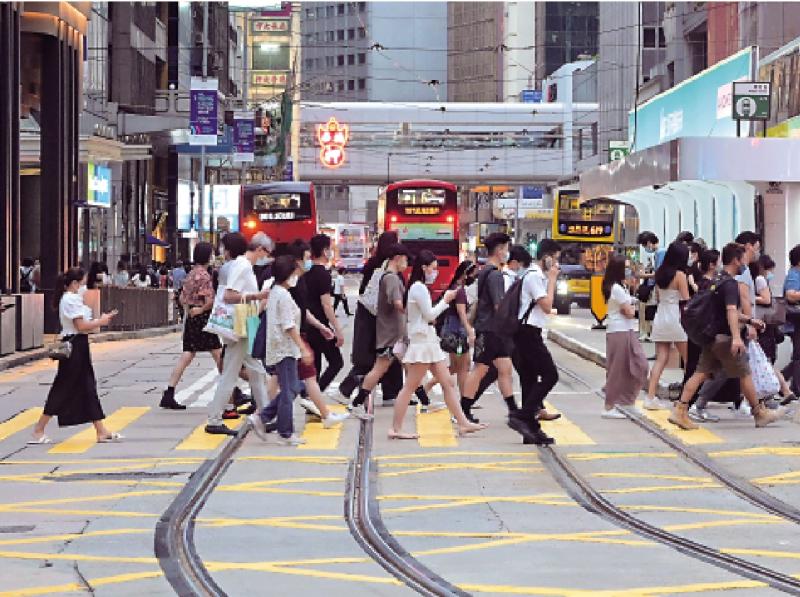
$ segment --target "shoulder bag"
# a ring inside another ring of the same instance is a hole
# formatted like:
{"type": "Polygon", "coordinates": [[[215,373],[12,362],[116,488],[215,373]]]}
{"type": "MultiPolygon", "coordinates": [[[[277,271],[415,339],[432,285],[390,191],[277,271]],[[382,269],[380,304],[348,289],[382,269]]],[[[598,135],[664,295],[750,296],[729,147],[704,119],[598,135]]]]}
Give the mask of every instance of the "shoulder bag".
{"type": "Polygon", "coordinates": [[[73,347],[71,343],[72,336],[66,336],[62,338],[57,338],[46,346],[46,351],[47,355],[50,359],[58,361],[65,361],[70,359],[73,347]]]}

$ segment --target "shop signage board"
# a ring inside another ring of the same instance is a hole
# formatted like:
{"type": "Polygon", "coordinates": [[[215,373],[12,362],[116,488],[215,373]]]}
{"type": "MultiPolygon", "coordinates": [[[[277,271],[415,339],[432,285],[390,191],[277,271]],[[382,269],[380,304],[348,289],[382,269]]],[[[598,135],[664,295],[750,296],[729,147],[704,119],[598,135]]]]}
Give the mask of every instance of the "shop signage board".
{"type": "Polygon", "coordinates": [[[289,21],[281,19],[264,19],[262,20],[252,20],[252,29],[254,33],[289,33],[289,21]]]}
{"type": "Polygon", "coordinates": [[[521,103],[541,103],[542,101],[543,94],[541,90],[537,90],[525,89],[520,92],[520,99],[521,103]]]}
{"type": "Polygon", "coordinates": [[[218,112],[218,79],[204,79],[200,77],[192,77],[190,95],[190,124],[189,145],[212,146],[217,144],[218,112]]]}
{"type": "Polygon", "coordinates": [[[111,204],[111,170],[110,168],[92,163],[87,163],[87,192],[86,205],[94,207],[110,208],[111,204]]]}
{"type": "Polygon", "coordinates": [[[738,120],[768,120],[770,116],[771,83],[767,82],[746,82],[733,82],[732,109],[733,119],[738,120]]]}
{"type": "Polygon", "coordinates": [[[643,103],[629,113],[629,147],[635,152],[681,137],[689,136],[704,137],[736,137],[736,123],[729,110],[717,110],[720,99],[720,89],[733,82],[752,79],[752,48],[746,48],[670,89],[643,103]]]}
{"type": "Polygon", "coordinates": [[[608,153],[609,157],[609,161],[616,161],[624,158],[630,153],[629,144],[625,141],[617,141],[609,140],[608,153]]]}
{"type": "Polygon", "coordinates": [[[241,162],[250,162],[254,161],[255,130],[254,112],[235,111],[233,125],[233,141],[234,149],[233,160],[241,162]]]}

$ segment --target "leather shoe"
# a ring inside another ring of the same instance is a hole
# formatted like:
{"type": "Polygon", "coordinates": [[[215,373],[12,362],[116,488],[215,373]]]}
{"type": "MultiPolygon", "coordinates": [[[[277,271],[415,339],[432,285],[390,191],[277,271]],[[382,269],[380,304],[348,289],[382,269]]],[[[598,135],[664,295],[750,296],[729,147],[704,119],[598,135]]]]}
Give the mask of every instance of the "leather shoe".
{"type": "Polygon", "coordinates": [[[221,425],[205,425],[205,432],[209,434],[224,435],[235,436],[239,433],[235,430],[231,429],[224,425],[220,424],[221,425]]]}
{"type": "Polygon", "coordinates": [[[555,440],[551,437],[547,435],[541,430],[534,430],[533,433],[534,437],[528,438],[523,438],[523,444],[528,445],[551,445],[555,444],[555,440]]]}
{"type": "Polygon", "coordinates": [[[556,420],[561,418],[561,413],[548,413],[545,409],[541,409],[537,414],[537,419],[541,421],[551,421],[556,420]]]}

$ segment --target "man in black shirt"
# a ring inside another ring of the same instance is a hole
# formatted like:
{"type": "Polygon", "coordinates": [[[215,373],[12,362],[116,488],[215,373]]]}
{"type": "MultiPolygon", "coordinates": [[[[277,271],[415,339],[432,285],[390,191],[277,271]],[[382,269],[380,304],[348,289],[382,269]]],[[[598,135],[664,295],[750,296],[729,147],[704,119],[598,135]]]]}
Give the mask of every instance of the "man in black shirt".
{"type": "Polygon", "coordinates": [[[763,427],[781,418],[785,412],[781,409],[771,410],[758,400],[749,364],[744,337],[753,342],[757,336],[756,330],[765,328],[763,322],[751,318],[742,312],[739,285],[735,278],[744,264],[745,247],[736,243],[729,243],[723,249],[722,255],[724,274],[715,291],[718,328],[715,340],[703,347],[696,371],[685,384],[680,398],[668,420],[672,423],[686,430],[697,429],[697,425],[688,417],[689,402],[704,381],[710,377],[723,374],[731,378],[739,378],[744,395],[751,407],[756,427],[763,427]]]}
{"type": "Polygon", "coordinates": [[[331,258],[331,239],[322,233],[311,238],[310,244],[313,264],[304,277],[307,294],[307,308],[320,322],[331,327],[336,335],[335,340],[326,340],[316,328],[306,327],[305,332],[309,343],[315,354],[315,365],[317,370],[320,389],[324,391],[342,368],[344,363],[340,348],[344,342],[344,335],[333,308],[333,299],[331,294],[332,282],[330,273],[326,268],[331,258]],[[322,373],[322,358],[324,354],[328,365],[322,373]]]}

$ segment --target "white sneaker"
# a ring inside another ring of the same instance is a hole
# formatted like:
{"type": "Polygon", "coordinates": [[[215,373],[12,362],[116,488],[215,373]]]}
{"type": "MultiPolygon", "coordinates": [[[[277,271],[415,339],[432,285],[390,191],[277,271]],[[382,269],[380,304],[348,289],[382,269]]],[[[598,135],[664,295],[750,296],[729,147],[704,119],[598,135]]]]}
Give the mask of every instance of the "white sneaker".
{"type": "Polygon", "coordinates": [[[298,399],[298,404],[309,413],[320,418],[321,418],[321,414],[319,410],[315,404],[310,399],[304,398],[298,399]]]}
{"type": "Polygon", "coordinates": [[[268,440],[268,435],[266,432],[265,426],[257,412],[252,414],[248,415],[247,419],[251,426],[254,432],[261,440],[266,441],[268,440]]]}
{"type": "Polygon", "coordinates": [[[363,405],[357,406],[351,406],[349,409],[351,417],[357,418],[361,420],[370,420],[374,416],[368,413],[363,405]]]}
{"type": "Polygon", "coordinates": [[[742,401],[738,409],[731,406],[730,409],[734,413],[734,418],[739,419],[748,419],[752,417],[750,405],[746,401],[742,401]]]}
{"type": "Polygon", "coordinates": [[[344,421],[349,418],[349,413],[337,413],[331,412],[328,417],[322,420],[323,428],[328,429],[344,421]]]}
{"type": "Polygon", "coordinates": [[[302,445],[306,443],[306,440],[294,434],[289,437],[285,438],[281,436],[278,436],[277,443],[283,446],[289,446],[289,447],[302,445]]]}
{"type": "Polygon", "coordinates": [[[437,401],[438,402],[432,402],[427,405],[420,405],[420,413],[434,413],[445,409],[447,408],[446,403],[437,401]]]}
{"type": "Polygon", "coordinates": [[[612,409],[605,410],[601,413],[601,417],[605,419],[626,419],[627,417],[626,415],[615,407],[611,408],[612,409]]]}
{"type": "Polygon", "coordinates": [[[644,409],[649,410],[664,410],[670,408],[662,402],[659,398],[653,398],[645,397],[643,401],[643,405],[644,409]]]}

